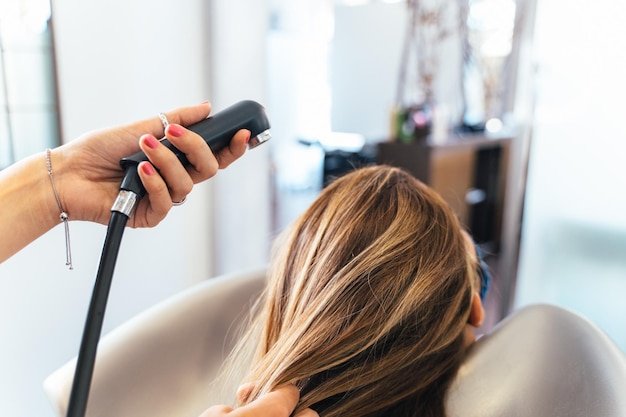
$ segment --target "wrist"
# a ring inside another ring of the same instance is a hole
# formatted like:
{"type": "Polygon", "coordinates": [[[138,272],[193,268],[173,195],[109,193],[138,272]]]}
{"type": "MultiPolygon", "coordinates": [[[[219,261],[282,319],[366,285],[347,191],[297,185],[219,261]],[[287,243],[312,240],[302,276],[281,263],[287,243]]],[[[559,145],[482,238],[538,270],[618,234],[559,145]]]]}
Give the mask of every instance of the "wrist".
{"type": "Polygon", "coordinates": [[[47,182],[49,187],[49,193],[52,198],[52,202],[51,209],[59,214],[62,212],[67,212],[67,206],[65,202],[64,186],[65,172],[66,174],[64,159],[61,152],[59,152],[55,149],[47,149],[44,154],[45,162],[45,166],[47,174],[47,182]]]}
{"type": "Polygon", "coordinates": [[[28,192],[29,196],[28,207],[25,208],[31,219],[40,219],[45,232],[53,228],[60,222],[58,209],[47,170],[47,164],[46,155],[45,151],[34,156],[27,169],[29,173],[27,179],[23,184],[24,189],[28,192]]]}
{"type": "Polygon", "coordinates": [[[87,200],[88,196],[84,195],[77,197],[77,193],[73,191],[72,184],[76,184],[76,178],[71,165],[73,151],[70,146],[65,145],[50,150],[49,159],[44,162],[44,170],[51,169],[51,174],[46,170],[48,190],[51,204],[50,207],[55,214],[57,223],[60,221],[60,213],[64,212],[68,215],[70,220],[82,220],[80,203],[81,197],[87,200]]]}
{"type": "Polygon", "coordinates": [[[58,224],[59,220],[58,213],[50,185],[46,169],[45,153],[42,152],[24,159],[5,169],[0,172],[0,200],[7,209],[3,211],[3,218],[0,224],[0,236],[8,237],[0,249],[0,261],[3,261],[58,224]]]}
{"type": "Polygon", "coordinates": [[[59,215],[59,221],[63,223],[65,230],[66,258],[66,264],[71,269],[73,269],[70,244],[69,225],[69,215],[65,209],[59,194],[56,183],[52,163],[52,151],[48,148],[45,155],[47,172],[50,182],[50,186],[59,215]]]}

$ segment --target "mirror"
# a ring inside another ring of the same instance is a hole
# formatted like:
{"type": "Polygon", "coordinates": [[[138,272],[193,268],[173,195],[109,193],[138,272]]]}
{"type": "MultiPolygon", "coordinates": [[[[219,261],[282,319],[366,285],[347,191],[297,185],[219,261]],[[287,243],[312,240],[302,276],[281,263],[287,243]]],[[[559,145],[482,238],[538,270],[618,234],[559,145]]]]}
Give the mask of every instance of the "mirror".
{"type": "Polygon", "coordinates": [[[50,4],[48,0],[2,0],[0,4],[0,170],[17,160],[50,147],[58,146],[60,140],[54,66],[54,54],[50,4]]]}
{"type": "Polygon", "coordinates": [[[498,130],[502,120],[510,109],[506,109],[505,98],[507,91],[507,83],[511,75],[509,66],[513,52],[516,6],[515,0],[469,0],[466,22],[467,33],[465,39],[463,55],[464,59],[465,112],[464,117],[465,126],[474,127],[486,126],[487,130],[498,130]]]}

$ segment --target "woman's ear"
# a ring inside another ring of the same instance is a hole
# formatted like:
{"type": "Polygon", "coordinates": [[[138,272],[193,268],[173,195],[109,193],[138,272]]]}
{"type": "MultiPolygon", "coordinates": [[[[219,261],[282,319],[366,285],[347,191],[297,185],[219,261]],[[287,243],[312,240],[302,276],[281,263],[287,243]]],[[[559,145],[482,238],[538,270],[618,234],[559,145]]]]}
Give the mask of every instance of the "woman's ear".
{"type": "Polygon", "coordinates": [[[472,326],[477,328],[482,326],[485,317],[485,313],[481,298],[478,292],[474,292],[472,296],[472,300],[470,314],[468,323],[472,326]]]}

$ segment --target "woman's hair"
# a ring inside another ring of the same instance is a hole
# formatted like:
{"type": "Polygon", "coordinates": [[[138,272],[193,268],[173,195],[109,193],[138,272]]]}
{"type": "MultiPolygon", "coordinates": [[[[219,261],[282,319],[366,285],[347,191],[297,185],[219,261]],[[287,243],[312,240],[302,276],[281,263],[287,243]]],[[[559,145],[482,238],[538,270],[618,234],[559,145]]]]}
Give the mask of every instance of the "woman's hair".
{"type": "Polygon", "coordinates": [[[463,231],[455,215],[439,195],[401,169],[384,166],[374,166],[356,170],[336,180],[327,187],[305,213],[277,238],[268,275],[268,284],[250,328],[242,343],[256,346],[252,367],[245,381],[256,384],[249,401],[285,383],[295,383],[301,390],[299,409],[311,407],[323,416],[443,416],[445,393],[457,370],[464,352],[464,328],[469,319],[472,295],[479,286],[463,231]]]}

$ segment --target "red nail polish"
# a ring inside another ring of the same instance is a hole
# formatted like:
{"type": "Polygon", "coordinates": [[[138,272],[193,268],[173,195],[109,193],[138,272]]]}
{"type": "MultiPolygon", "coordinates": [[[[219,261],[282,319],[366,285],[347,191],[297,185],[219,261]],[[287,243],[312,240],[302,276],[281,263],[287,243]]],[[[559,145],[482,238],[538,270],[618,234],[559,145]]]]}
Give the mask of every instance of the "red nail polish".
{"type": "Polygon", "coordinates": [[[145,162],[141,164],[141,168],[144,173],[150,176],[154,175],[156,172],[154,168],[150,163],[146,162],[145,162]]]}
{"type": "Polygon", "coordinates": [[[166,130],[166,134],[167,133],[175,137],[179,137],[183,135],[185,131],[183,127],[179,125],[175,124],[170,124],[166,130]]]}
{"type": "Polygon", "coordinates": [[[145,145],[152,149],[155,149],[159,147],[160,143],[154,136],[150,135],[144,135],[143,137],[143,141],[145,145]]]}

